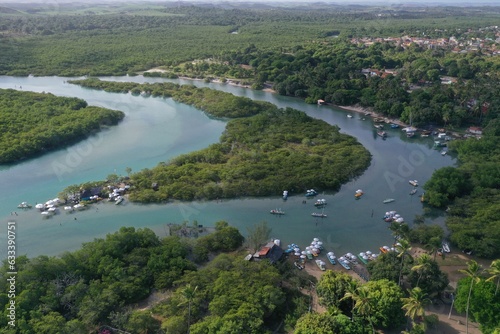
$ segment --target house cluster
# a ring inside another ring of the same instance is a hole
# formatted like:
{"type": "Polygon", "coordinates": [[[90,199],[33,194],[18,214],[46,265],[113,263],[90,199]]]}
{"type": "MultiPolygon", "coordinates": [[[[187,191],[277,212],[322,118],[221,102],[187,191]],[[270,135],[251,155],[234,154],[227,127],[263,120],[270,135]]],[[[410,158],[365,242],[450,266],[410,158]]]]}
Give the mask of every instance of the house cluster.
{"type": "MultiPolygon", "coordinates": [[[[452,36],[448,38],[438,38],[416,37],[409,36],[378,38],[365,37],[361,38],[352,38],[351,42],[355,44],[361,44],[367,46],[377,43],[391,43],[406,48],[413,44],[415,44],[421,47],[431,49],[443,48],[448,49],[452,52],[457,53],[467,53],[481,50],[482,53],[492,56],[500,55],[500,31],[499,26],[491,26],[475,30],[470,29],[459,38],[452,36]],[[475,35],[470,37],[467,35],[475,35]]],[[[435,29],[439,32],[441,30],[435,29]]]]}

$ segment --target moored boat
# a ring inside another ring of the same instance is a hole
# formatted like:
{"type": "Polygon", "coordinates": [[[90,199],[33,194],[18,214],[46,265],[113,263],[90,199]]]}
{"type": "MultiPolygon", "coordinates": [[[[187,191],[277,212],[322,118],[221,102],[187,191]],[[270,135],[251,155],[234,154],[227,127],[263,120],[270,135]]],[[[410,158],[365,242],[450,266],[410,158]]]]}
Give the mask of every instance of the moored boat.
{"type": "Polygon", "coordinates": [[[442,248],[444,252],[449,253],[450,253],[450,251],[449,244],[447,242],[443,242],[442,244],[442,248]]]}
{"type": "Polygon", "coordinates": [[[283,194],[282,196],[283,200],[287,200],[288,196],[288,192],[289,191],[285,190],[284,189],[283,194]]]}
{"type": "Polygon", "coordinates": [[[390,123],[390,127],[394,129],[399,128],[399,125],[397,124],[392,123],[391,125],[390,123]]]}
{"type": "Polygon", "coordinates": [[[340,257],[338,260],[338,261],[346,270],[350,270],[351,269],[349,263],[344,257],[340,257]]]}
{"type": "Polygon", "coordinates": [[[326,263],[323,261],[318,259],[316,260],[315,261],[317,265],[320,269],[320,270],[325,271],[326,269],[326,263]]]}
{"type": "Polygon", "coordinates": [[[411,190],[409,194],[412,195],[416,194],[417,190],[416,188],[415,188],[411,190]]]}
{"type": "Polygon", "coordinates": [[[285,212],[279,209],[274,209],[270,210],[270,213],[274,215],[284,215],[285,213],[285,212]]]}
{"type": "Polygon", "coordinates": [[[409,180],[409,184],[415,187],[419,186],[418,185],[418,181],[416,180],[409,180]]]}
{"type": "Polygon", "coordinates": [[[369,258],[365,252],[362,252],[357,255],[357,256],[361,262],[364,262],[362,263],[367,264],[369,259],[369,258]]]}
{"type": "Polygon", "coordinates": [[[316,191],[313,189],[309,189],[308,191],[307,189],[305,196],[308,197],[316,196],[317,195],[317,191],[316,191]]]}
{"type": "Polygon", "coordinates": [[[322,218],[326,218],[327,216],[327,214],[323,213],[318,213],[314,212],[311,214],[313,217],[322,218]]]}
{"type": "Polygon", "coordinates": [[[390,251],[390,247],[389,247],[385,245],[379,248],[382,254],[383,252],[384,254],[389,252],[390,251]]]}
{"type": "Polygon", "coordinates": [[[117,198],[116,196],[115,205],[119,205],[120,204],[124,201],[124,197],[120,196],[118,196],[117,198]]]}
{"type": "Polygon", "coordinates": [[[383,201],[384,204],[390,203],[395,201],[395,199],[390,198],[388,198],[384,200],[383,201]]]}
{"type": "Polygon", "coordinates": [[[327,257],[330,263],[334,265],[336,264],[336,255],[335,257],[334,252],[328,252],[327,255],[327,257]]]}

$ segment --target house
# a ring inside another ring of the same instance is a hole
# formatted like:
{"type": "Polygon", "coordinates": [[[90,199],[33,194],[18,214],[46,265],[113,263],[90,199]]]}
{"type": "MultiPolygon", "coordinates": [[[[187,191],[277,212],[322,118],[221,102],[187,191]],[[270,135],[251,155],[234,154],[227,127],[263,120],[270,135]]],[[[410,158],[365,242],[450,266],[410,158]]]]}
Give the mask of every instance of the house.
{"type": "Polygon", "coordinates": [[[266,258],[272,263],[276,263],[282,256],[284,252],[282,248],[277,245],[272,241],[263,246],[258,252],[256,252],[253,256],[254,258],[259,259],[266,259],[266,258]]]}
{"type": "Polygon", "coordinates": [[[478,127],[469,127],[467,131],[468,132],[472,134],[478,135],[482,135],[482,128],[478,127]]]}

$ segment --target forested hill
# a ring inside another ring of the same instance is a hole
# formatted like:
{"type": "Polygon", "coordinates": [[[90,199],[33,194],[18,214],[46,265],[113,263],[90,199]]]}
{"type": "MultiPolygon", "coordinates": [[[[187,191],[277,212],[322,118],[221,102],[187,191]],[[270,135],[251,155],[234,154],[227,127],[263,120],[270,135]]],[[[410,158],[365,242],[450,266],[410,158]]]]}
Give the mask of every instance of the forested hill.
{"type": "Polygon", "coordinates": [[[75,98],[57,97],[51,94],[47,94],[0,89],[0,163],[7,163],[25,159],[44,152],[57,149],[85,138],[91,134],[100,130],[102,126],[115,125],[124,117],[123,112],[90,106],[83,100],[75,98]]]}
{"type": "Polygon", "coordinates": [[[254,101],[227,93],[204,88],[200,89],[193,86],[180,86],[172,84],[143,84],[106,82],[93,80],[71,82],[114,91],[146,91],[156,96],[171,96],[181,102],[196,106],[210,114],[220,117],[240,117],[229,121],[219,143],[211,145],[205,149],[180,156],[167,163],[161,163],[155,168],[143,170],[130,176],[133,185],[130,195],[131,200],[142,202],[162,202],[174,199],[187,200],[200,199],[231,198],[243,196],[261,196],[281,194],[284,189],[292,192],[303,192],[307,189],[336,190],[344,183],[359,175],[369,166],[371,158],[370,153],[353,137],[340,133],[338,127],[330,125],[323,121],[314,119],[295,109],[280,109],[270,103],[254,101]],[[152,187],[153,183],[157,184],[156,191],[152,187]]]}

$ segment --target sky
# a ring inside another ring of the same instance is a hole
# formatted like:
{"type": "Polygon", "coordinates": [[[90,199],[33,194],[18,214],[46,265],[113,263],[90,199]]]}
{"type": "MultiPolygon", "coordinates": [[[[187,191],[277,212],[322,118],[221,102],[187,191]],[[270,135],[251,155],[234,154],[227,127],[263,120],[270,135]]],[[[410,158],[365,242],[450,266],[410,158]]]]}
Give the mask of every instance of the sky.
{"type": "Polygon", "coordinates": [[[189,2],[205,3],[236,2],[241,3],[245,2],[273,4],[296,3],[327,3],[343,5],[355,4],[358,5],[419,5],[457,5],[462,6],[471,5],[475,6],[482,5],[493,5],[500,6],[500,0],[0,0],[0,3],[46,3],[50,4],[65,3],[101,3],[112,2],[116,3],[133,2],[176,2],[180,1],[184,3],[189,2]]]}

